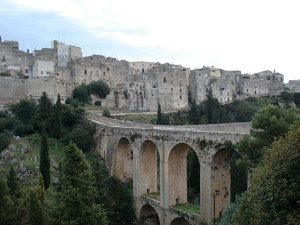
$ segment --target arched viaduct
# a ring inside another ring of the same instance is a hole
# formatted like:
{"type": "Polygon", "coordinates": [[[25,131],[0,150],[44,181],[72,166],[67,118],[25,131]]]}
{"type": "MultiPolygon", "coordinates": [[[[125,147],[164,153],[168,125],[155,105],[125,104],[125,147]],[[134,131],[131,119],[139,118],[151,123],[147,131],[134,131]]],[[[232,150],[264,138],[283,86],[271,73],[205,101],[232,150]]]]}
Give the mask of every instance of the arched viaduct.
{"type": "Polygon", "coordinates": [[[216,218],[218,218],[224,207],[230,205],[230,158],[232,154],[232,150],[225,148],[226,141],[230,141],[234,144],[237,143],[244,134],[250,134],[251,123],[216,124],[212,125],[186,126],[160,126],[134,123],[111,119],[97,115],[90,114],[90,120],[96,123],[97,131],[96,135],[97,143],[97,149],[105,160],[110,173],[117,176],[124,181],[133,181],[133,194],[135,201],[136,214],[138,218],[150,216],[157,216],[161,225],[205,224],[213,219],[214,207],[214,196],[215,190],[219,190],[219,195],[215,195],[215,206],[216,218]],[[200,165],[200,210],[199,214],[186,213],[171,206],[178,204],[183,204],[187,202],[187,154],[190,149],[194,150],[198,157],[200,165]],[[157,200],[147,197],[152,193],[159,193],[157,200]]]}

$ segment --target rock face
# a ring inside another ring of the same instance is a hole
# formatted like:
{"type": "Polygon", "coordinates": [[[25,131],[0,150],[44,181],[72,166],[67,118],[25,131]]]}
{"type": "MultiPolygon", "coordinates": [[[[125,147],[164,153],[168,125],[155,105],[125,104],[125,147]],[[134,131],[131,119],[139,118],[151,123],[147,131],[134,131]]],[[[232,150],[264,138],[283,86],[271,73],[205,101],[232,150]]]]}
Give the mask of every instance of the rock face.
{"type": "MultiPolygon", "coordinates": [[[[7,149],[3,150],[0,154],[0,168],[7,167],[11,166],[9,165],[13,165],[16,167],[17,175],[21,180],[23,180],[30,177],[37,177],[39,173],[39,167],[37,166],[28,168],[24,162],[25,161],[20,161],[25,158],[26,158],[26,154],[30,152],[31,148],[29,144],[25,144],[20,142],[20,138],[18,136],[14,137],[14,144],[10,144],[7,149]]],[[[32,155],[30,160],[34,162],[38,161],[38,157],[36,155],[32,155]]]]}
{"type": "Polygon", "coordinates": [[[24,164],[24,161],[23,161],[18,165],[17,170],[17,174],[20,179],[23,180],[29,177],[37,177],[38,175],[38,169],[34,168],[35,169],[31,169],[27,168],[24,164]]]}

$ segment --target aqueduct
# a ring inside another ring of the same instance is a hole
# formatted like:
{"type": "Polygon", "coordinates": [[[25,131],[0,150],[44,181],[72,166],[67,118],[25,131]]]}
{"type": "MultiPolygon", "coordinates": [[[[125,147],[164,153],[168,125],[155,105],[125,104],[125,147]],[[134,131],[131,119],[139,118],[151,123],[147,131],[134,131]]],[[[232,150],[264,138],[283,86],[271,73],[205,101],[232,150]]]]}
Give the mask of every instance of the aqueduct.
{"type": "Polygon", "coordinates": [[[157,218],[161,225],[192,224],[190,225],[205,224],[213,219],[214,207],[214,196],[215,190],[219,190],[219,195],[215,196],[215,206],[216,218],[220,215],[224,207],[230,205],[230,158],[233,150],[225,148],[226,141],[230,141],[234,144],[237,143],[244,134],[250,134],[251,123],[216,124],[212,125],[184,126],[162,126],[132,123],[103,117],[95,114],[91,114],[89,119],[96,123],[97,130],[96,134],[97,148],[100,153],[105,160],[110,173],[117,176],[124,181],[133,181],[133,194],[135,201],[136,214],[138,218],[150,216],[157,218]],[[199,214],[188,213],[172,207],[177,204],[187,203],[187,154],[190,149],[194,150],[198,157],[200,165],[200,210],[199,214]],[[147,197],[153,193],[159,193],[158,199],[147,197]]]}

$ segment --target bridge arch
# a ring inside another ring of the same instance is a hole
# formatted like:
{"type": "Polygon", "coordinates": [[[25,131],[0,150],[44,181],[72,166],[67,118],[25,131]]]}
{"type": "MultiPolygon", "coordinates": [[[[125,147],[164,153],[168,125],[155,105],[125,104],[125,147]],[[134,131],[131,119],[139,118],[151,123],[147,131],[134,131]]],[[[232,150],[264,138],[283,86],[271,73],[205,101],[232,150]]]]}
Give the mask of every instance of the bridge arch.
{"type": "MultiPolygon", "coordinates": [[[[194,149],[189,145],[185,143],[178,143],[170,150],[168,158],[168,181],[169,201],[169,205],[183,204],[188,202],[187,201],[187,160],[188,152],[190,151],[194,151],[194,149]]],[[[200,164],[198,155],[197,157],[196,155],[199,164],[200,164]]],[[[200,170],[199,172],[199,177],[200,175],[200,170]]],[[[199,178],[199,183],[200,181],[200,176],[199,178]]]]}
{"type": "Polygon", "coordinates": [[[133,153],[131,144],[129,140],[125,137],[121,137],[118,141],[116,145],[113,157],[113,163],[112,174],[117,176],[118,177],[124,182],[132,182],[133,178],[133,153]]]}
{"type": "Polygon", "coordinates": [[[143,205],[140,211],[139,216],[140,221],[144,223],[147,222],[147,224],[160,225],[160,222],[159,217],[156,211],[151,205],[147,204],[143,205]]]}
{"type": "MultiPolygon", "coordinates": [[[[214,212],[214,203],[215,205],[215,217],[218,218],[222,215],[222,210],[226,207],[230,205],[231,189],[231,175],[230,170],[231,158],[235,150],[223,148],[216,152],[213,156],[211,164],[211,192],[213,196],[212,199],[211,209],[212,215],[214,212]]],[[[213,219],[213,214],[212,217],[213,219]]]]}
{"type": "Polygon", "coordinates": [[[145,140],[141,145],[139,154],[140,156],[139,164],[140,168],[139,172],[140,182],[140,192],[142,195],[151,193],[158,192],[157,183],[158,185],[158,167],[157,163],[158,159],[158,154],[159,154],[157,146],[153,141],[149,140],[145,140]]]}
{"type": "Polygon", "coordinates": [[[182,217],[178,217],[174,219],[173,219],[170,224],[171,225],[191,225],[191,223],[189,221],[182,217]]]}

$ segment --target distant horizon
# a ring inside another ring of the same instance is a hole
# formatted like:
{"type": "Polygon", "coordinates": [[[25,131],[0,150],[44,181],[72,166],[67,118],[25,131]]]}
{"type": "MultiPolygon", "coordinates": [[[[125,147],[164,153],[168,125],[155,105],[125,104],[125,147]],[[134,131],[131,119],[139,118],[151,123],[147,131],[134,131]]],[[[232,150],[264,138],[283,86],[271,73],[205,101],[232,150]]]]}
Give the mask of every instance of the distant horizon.
{"type": "Polygon", "coordinates": [[[0,27],[2,40],[15,40],[19,42],[19,48],[24,51],[51,47],[51,40],[57,40],[66,44],[81,47],[83,56],[97,54],[129,61],[151,61],[163,63],[179,64],[192,69],[199,68],[203,66],[213,66],[226,70],[239,70],[244,74],[253,74],[264,70],[277,71],[285,76],[285,82],[300,79],[299,55],[300,49],[300,30],[296,28],[300,19],[300,15],[297,10],[299,5],[298,0],[291,0],[287,3],[277,0],[247,0],[243,1],[233,0],[224,1],[220,0],[203,1],[199,0],[188,0],[184,2],[167,0],[163,1],[154,0],[143,5],[139,0],[124,1],[114,0],[107,2],[97,2],[90,0],[53,0],[50,4],[45,1],[27,0],[2,0],[0,7],[0,27]]]}

